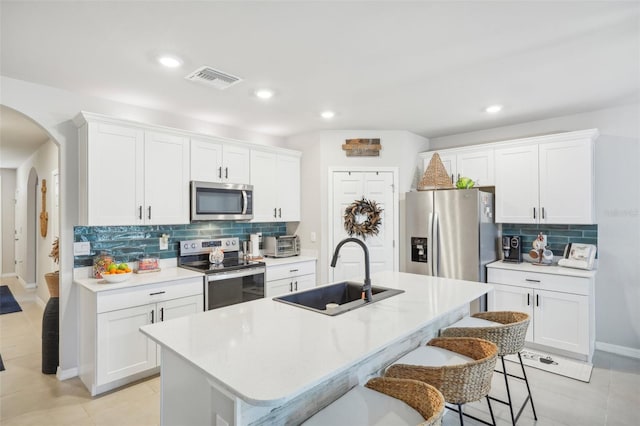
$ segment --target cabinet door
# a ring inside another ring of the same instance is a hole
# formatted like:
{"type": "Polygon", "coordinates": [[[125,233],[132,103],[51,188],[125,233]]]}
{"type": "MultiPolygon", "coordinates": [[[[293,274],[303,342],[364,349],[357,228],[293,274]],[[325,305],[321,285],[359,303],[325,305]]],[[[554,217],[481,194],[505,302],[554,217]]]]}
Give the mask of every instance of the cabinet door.
{"type": "Polygon", "coordinates": [[[491,186],[495,184],[494,173],[494,154],[493,149],[488,148],[481,150],[465,151],[458,153],[456,162],[457,166],[457,178],[464,176],[473,179],[477,186],[491,186]]]}
{"type": "Polygon", "coordinates": [[[265,297],[269,298],[289,293],[293,290],[293,285],[294,279],[292,278],[269,281],[266,284],[265,297]]]}
{"type": "Polygon", "coordinates": [[[496,223],[538,223],[539,216],[538,201],[538,145],[522,145],[521,146],[495,149],[495,201],[496,223]]]}
{"type": "Polygon", "coordinates": [[[542,290],[535,290],[535,309],[534,342],[540,344],[577,353],[589,354],[589,337],[588,296],[542,290]]]}
{"type": "Polygon", "coordinates": [[[298,276],[294,278],[294,290],[298,290],[298,291],[310,289],[316,287],[316,278],[315,274],[311,274],[313,275],[308,275],[298,276]]]}
{"type": "Polygon", "coordinates": [[[488,311],[515,311],[527,313],[530,317],[530,322],[525,339],[530,342],[534,342],[533,290],[528,288],[490,283],[494,288],[493,292],[488,293],[488,311]]]}
{"type": "Polygon", "coordinates": [[[235,183],[250,184],[250,150],[247,148],[231,145],[223,145],[223,180],[230,183],[235,183]]]}
{"type": "Polygon", "coordinates": [[[90,123],[87,146],[87,224],[92,225],[134,225],[142,223],[141,214],[141,209],[143,202],[143,176],[144,134],[142,130],[132,128],[99,123],[90,123]]]}
{"type": "Polygon", "coordinates": [[[592,146],[589,140],[573,141],[539,144],[539,168],[541,223],[558,224],[592,224],[595,220],[593,197],[593,159],[592,146]]]}
{"type": "Polygon", "coordinates": [[[116,380],[156,367],[156,345],[139,331],[140,327],[150,323],[155,305],[144,305],[135,307],[108,312],[97,315],[97,349],[96,353],[97,361],[97,386],[116,380]]]}
{"type": "Polygon", "coordinates": [[[291,156],[282,155],[278,155],[277,162],[277,195],[278,221],[300,221],[300,158],[291,156]]]}
{"type": "MultiPolygon", "coordinates": [[[[455,153],[447,152],[437,152],[441,160],[451,179],[451,183],[455,184],[457,177],[456,177],[458,173],[457,168],[457,156],[455,153]]],[[[433,155],[433,153],[429,153],[429,155],[425,156],[423,162],[423,172],[426,170],[433,155]]]]}
{"type": "Polygon", "coordinates": [[[144,175],[145,189],[145,207],[143,212],[145,224],[180,224],[189,222],[189,139],[181,136],[152,132],[145,132],[145,171],[144,175]]]}
{"type": "Polygon", "coordinates": [[[222,144],[211,141],[191,138],[190,147],[190,172],[191,180],[210,182],[220,182],[223,175],[223,149],[222,144]]]}
{"type": "Polygon", "coordinates": [[[277,220],[277,180],[276,176],[277,164],[277,158],[276,154],[256,150],[252,150],[250,163],[251,173],[251,183],[254,187],[253,198],[254,222],[272,222],[277,220]]]}
{"type": "Polygon", "coordinates": [[[157,310],[160,321],[165,321],[201,312],[204,310],[203,305],[204,301],[202,293],[201,295],[196,295],[185,297],[164,301],[157,304],[157,310]]]}

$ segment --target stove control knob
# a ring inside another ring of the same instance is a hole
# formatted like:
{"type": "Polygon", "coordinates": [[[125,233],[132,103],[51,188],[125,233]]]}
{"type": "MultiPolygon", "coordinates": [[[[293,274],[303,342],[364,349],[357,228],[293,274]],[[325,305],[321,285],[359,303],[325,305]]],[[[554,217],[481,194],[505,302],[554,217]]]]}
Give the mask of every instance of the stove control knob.
{"type": "Polygon", "coordinates": [[[230,245],[230,241],[226,241],[226,245],[229,246],[230,245]]]}
{"type": "Polygon", "coordinates": [[[230,243],[235,246],[236,245],[236,241],[234,240],[230,243]]]}
{"type": "Polygon", "coordinates": [[[196,244],[194,243],[192,243],[191,246],[191,248],[195,249],[196,248],[196,244]]]}
{"type": "Polygon", "coordinates": [[[188,243],[185,243],[184,245],[184,249],[188,249],[189,246],[188,243]]]}

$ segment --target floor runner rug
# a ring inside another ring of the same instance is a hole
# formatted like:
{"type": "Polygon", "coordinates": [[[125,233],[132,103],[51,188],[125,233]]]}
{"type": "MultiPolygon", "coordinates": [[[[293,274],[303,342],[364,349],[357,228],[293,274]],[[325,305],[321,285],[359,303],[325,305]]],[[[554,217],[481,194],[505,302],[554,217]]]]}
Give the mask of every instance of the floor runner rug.
{"type": "Polygon", "coordinates": [[[3,284],[0,288],[0,314],[4,314],[22,311],[22,309],[13,296],[8,286],[3,284]]]}
{"type": "MultiPolygon", "coordinates": [[[[588,363],[552,354],[548,354],[537,350],[533,350],[525,347],[521,352],[522,361],[524,365],[585,382],[589,382],[591,376],[593,365],[588,363]]],[[[518,359],[517,355],[509,355],[504,357],[505,359],[518,364],[518,359]]]]}

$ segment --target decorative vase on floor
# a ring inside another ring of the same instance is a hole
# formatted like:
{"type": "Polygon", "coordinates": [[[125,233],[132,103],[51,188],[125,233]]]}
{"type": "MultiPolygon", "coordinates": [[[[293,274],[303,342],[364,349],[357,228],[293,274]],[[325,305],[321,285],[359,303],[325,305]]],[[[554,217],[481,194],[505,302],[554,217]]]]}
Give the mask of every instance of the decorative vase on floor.
{"type": "Polygon", "coordinates": [[[59,272],[45,274],[45,278],[51,296],[47,303],[43,314],[42,329],[42,373],[47,374],[55,374],[59,363],[59,272]]]}

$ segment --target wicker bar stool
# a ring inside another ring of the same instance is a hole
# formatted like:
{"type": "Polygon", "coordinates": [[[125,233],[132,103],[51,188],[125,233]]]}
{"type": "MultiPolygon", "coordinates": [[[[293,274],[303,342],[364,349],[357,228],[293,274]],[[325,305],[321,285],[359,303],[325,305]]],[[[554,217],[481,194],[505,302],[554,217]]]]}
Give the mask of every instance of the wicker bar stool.
{"type": "Polygon", "coordinates": [[[385,425],[439,426],[444,412],[444,399],[441,393],[434,387],[420,381],[380,377],[369,380],[365,386],[357,386],[304,422],[304,426],[324,426],[328,425],[337,426],[344,425],[354,426],[385,425]]]}
{"type": "Polygon", "coordinates": [[[493,397],[488,397],[493,400],[509,406],[512,423],[514,426],[529,401],[533,412],[534,419],[537,421],[537,417],[529,385],[520,352],[524,346],[526,333],[530,320],[529,315],[521,312],[502,311],[476,313],[470,317],[466,317],[441,331],[441,336],[454,337],[459,337],[463,336],[481,338],[494,342],[497,346],[502,365],[502,371],[496,370],[496,372],[503,374],[507,393],[507,402],[493,397]],[[510,392],[508,377],[524,380],[527,389],[528,395],[515,416],[512,398],[510,392]],[[507,373],[504,356],[517,353],[522,372],[522,377],[507,373]]]}
{"type": "Polygon", "coordinates": [[[486,340],[474,338],[434,338],[425,345],[418,348],[402,357],[386,370],[385,377],[390,377],[419,380],[435,387],[442,393],[446,402],[457,405],[457,409],[447,406],[451,410],[459,412],[460,425],[464,424],[463,415],[485,424],[495,425],[495,420],[488,394],[490,390],[491,380],[497,357],[498,350],[495,344],[486,340]],[[469,402],[478,401],[484,398],[487,400],[491,417],[491,423],[462,412],[462,405],[469,402]]]}

